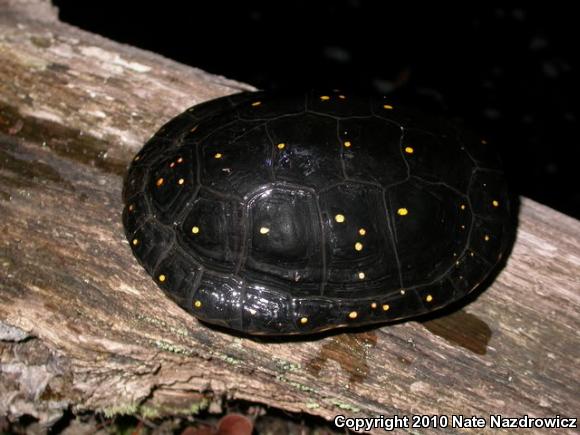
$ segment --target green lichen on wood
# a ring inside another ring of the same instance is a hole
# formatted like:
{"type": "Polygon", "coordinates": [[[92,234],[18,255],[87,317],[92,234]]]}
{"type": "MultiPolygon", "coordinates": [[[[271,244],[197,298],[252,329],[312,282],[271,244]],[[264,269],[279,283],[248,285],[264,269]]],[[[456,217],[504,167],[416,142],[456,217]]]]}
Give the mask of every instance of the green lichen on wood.
{"type": "Polygon", "coordinates": [[[177,328],[173,326],[169,325],[163,320],[147,316],[141,314],[137,314],[136,318],[141,321],[154,325],[160,329],[168,331],[175,335],[183,337],[189,337],[190,335],[188,330],[183,328],[177,328]]]}
{"type": "Polygon", "coordinates": [[[276,366],[279,371],[286,372],[294,372],[300,370],[302,367],[300,363],[295,363],[281,359],[277,359],[275,362],[276,366]]]}
{"type": "Polygon", "coordinates": [[[200,401],[194,402],[187,406],[172,406],[167,404],[156,407],[149,405],[144,405],[139,408],[139,414],[146,418],[154,419],[164,415],[179,416],[185,416],[196,415],[209,407],[211,401],[207,398],[202,398],[200,401]]]}
{"type": "Polygon", "coordinates": [[[159,417],[160,413],[159,409],[153,407],[147,406],[141,406],[139,409],[139,414],[143,417],[149,419],[155,419],[159,417]]]}
{"type": "Polygon", "coordinates": [[[300,391],[318,394],[317,390],[313,388],[298,382],[289,380],[289,379],[284,376],[280,375],[276,377],[276,379],[300,391]]]}
{"type": "Polygon", "coordinates": [[[354,405],[347,403],[334,399],[333,398],[330,402],[331,404],[340,409],[343,410],[354,412],[360,412],[361,410],[360,408],[354,405]]]}
{"type": "Polygon", "coordinates": [[[189,413],[192,414],[197,414],[202,411],[208,409],[210,404],[210,400],[206,398],[203,398],[202,400],[196,403],[191,404],[189,408],[189,413]]]}
{"type": "Polygon", "coordinates": [[[106,418],[111,418],[120,415],[135,415],[139,408],[138,404],[133,403],[125,404],[117,405],[109,407],[102,409],[102,411],[106,418]]]}
{"type": "Polygon", "coordinates": [[[182,346],[177,345],[161,340],[155,340],[154,345],[158,348],[167,352],[168,352],[180,355],[191,356],[195,355],[195,353],[188,349],[182,346]]]}
{"type": "Polygon", "coordinates": [[[102,409],[102,412],[106,418],[112,418],[116,416],[125,415],[133,416],[138,415],[148,419],[155,419],[165,415],[178,416],[183,416],[196,415],[209,407],[211,401],[207,398],[204,398],[199,401],[191,403],[189,406],[182,407],[163,405],[156,407],[150,405],[124,404],[114,406],[102,409]]]}
{"type": "Polygon", "coordinates": [[[229,355],[221,354],[217,354],[216,356],[223,361],[231,365],[237,366],[238,365],[242,364],[243,362],[242,360],[235,358],[229,355]]]}

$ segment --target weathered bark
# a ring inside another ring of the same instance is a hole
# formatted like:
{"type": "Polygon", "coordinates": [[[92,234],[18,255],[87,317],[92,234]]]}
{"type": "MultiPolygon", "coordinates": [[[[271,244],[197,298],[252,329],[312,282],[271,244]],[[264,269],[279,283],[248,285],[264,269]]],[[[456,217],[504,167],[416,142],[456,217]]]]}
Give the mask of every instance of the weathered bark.
{"type": "Polygon", "coordinates": [[[184,66],[145,51],[121,45],[58,22],[47,5],[42,14],[27,15],[27,2],[0,1],[0,385],[0,414],[16,417],[27,412],[50,424],[65,408],[102,410],[108,414],[138,412],[150,416],[193,412],[208,405],[217,409],[224,398],[244,399],[292,411],[302,411],[329,419],[338,414],[365,416],[425,414],[575,416],[580,408],[580,350],[578,313],[580,306],[580,222],[527,199],[522,200],[518,233],[512,256],[492,286],[458,312],[424,322],[411,322],[308,340],[264,342],[234,336],[203,326],[168,300],[135,261],[125,240],[120,219],[122,175],[132,155],[163,122],[197,102],[251,87],[184,66]]]}

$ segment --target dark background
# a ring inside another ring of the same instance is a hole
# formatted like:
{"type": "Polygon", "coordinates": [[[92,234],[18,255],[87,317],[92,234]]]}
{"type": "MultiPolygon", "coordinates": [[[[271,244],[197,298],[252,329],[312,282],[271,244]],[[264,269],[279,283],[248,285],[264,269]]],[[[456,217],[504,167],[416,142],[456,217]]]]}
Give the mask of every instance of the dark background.
{"type": "Polygon", "coordinates": [[[513,190],[580,219],[580,197],[576,153],[580,144],[577,123],[580,112],[580,102],[576,84],[578,80],[578,22],[572,8],[527,7],[518,9],[465,6],[446,7],[385,1],[339,0],[331,2],[242,2],[215,0],[209,2],[142,2],[55,0],[62,20],[96,33],[159,53],[184,63],[265,89],[288,88],[338,88],[355,91],[393,94],[400,101],[459,119],[500,148],[513,190]]]}

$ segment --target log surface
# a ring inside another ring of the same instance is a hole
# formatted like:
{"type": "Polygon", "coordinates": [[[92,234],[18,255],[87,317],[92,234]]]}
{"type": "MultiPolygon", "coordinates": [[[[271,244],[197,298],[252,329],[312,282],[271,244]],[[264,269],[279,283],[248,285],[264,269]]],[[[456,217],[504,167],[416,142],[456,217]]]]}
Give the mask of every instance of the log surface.
{"type": "MultiPolygon", "coordinates": [[[[511,257],[493,284],[474,301],[445,316],[305,340],[263,342],[235,336],[203,326],[171,302],[137,264],[124,237],[120,218],[122,178],[130,158],[163,123],[194,103],[252,87],[188,67],[143,50],[119,44],[59,22],[49,2],[38,0],[0,2],[0,414],[12,418],[29,413],[49,425],[67,408],[99,410],[109,414],[138,412],[148,417],[194,413],[203,408],[218,411],[223,400],[241,399],[330,419],[339,414],[358,416],[433,414],[476,416],[578,416],[580,383],[580,222],[522,197],[517,237],[511,257]]],[[[495,433],[489,426],[478,433],[495,433]]],[[[458,429],[448,428],[445,433],[459,433],[458,429]]],[[[431,432],[409,428],[407,432],[431,432]]]]}

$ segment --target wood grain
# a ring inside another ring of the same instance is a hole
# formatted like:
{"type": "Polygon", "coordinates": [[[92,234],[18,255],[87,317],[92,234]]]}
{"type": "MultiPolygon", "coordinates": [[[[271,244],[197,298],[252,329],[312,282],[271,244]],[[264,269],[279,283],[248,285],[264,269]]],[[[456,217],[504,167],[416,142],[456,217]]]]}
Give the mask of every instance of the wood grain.
{"type": "MultiPolygon", "coordinates": [[[[511,257],[491,287],[468,304],[434,318],[294,341],[261,341],[231,335],[200,324],[167,299],[135,261],[124,237],[120,218],[122,177],[130,158],[161,124],[187,107],[213,97],[252,88],[77,29],[52,19],[42,19],[20,10],[8,14],[9,1],[0,4],[0,414],[14,418],[27,413],[50,425],[66,408],[100,410],[108,414],[137,412],[147,416],[189,414],[208,407],[218,411],[223,400],[236,398],[331,419],[338,414],[357,416],[439,414],[577,417],[580,406],[580,322],[580,222],[522,197],[517,236],[511,257]]],[[[479,433],[495,433],[490,427],[479,433]]],[[[445,433],[461,432],[450,428],[445,433]]]]}

